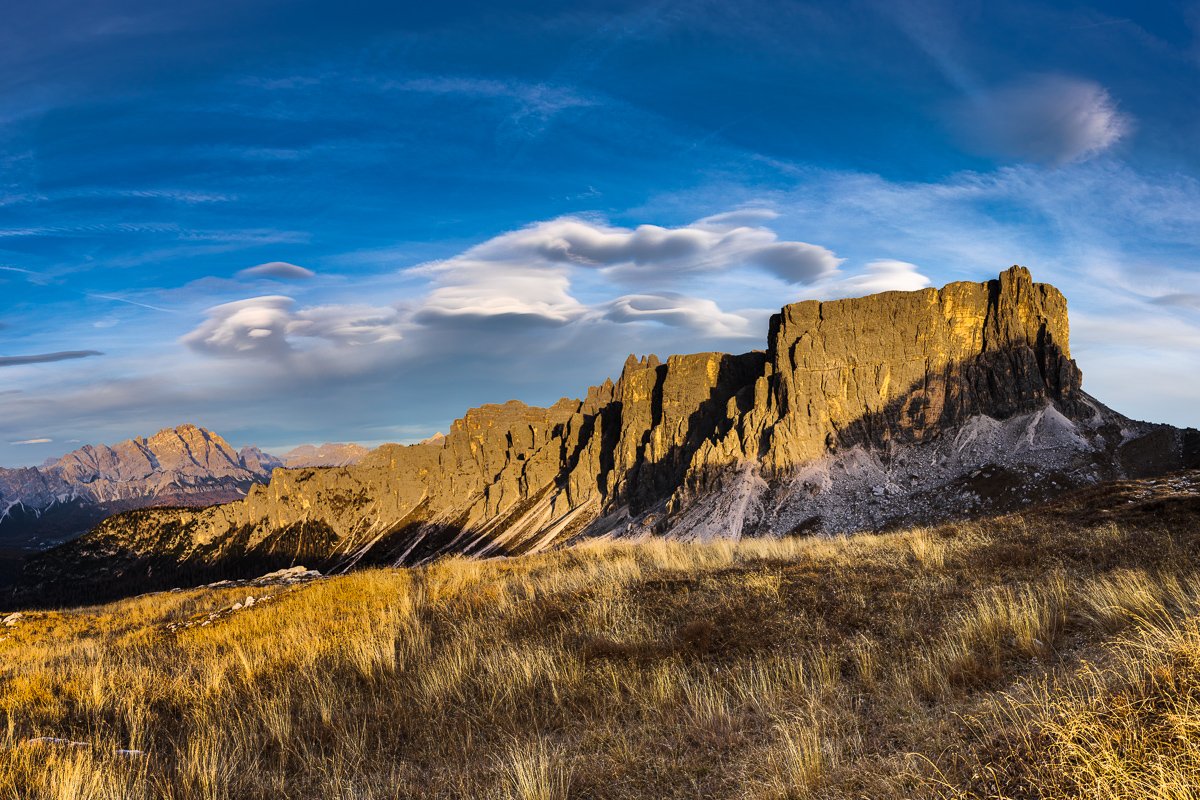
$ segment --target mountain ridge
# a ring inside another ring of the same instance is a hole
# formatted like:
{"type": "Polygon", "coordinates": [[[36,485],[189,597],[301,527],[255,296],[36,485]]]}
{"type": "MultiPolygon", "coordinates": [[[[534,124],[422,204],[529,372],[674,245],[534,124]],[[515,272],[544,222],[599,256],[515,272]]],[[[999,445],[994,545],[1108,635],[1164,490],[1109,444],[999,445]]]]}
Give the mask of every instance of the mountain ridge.
{"type": "Polygon", "coordinates": [[[0,468],[0,543],[35,546],[38,541],[76,536],[112,513],[152,504],[207,505],[240,499],[254,482],[266,481],[281,461],[253,447],[237,452],[218,434],[188,423],[163,429],[150,436],[139,436],[109,445],[85,445],[37,467],[0,468]]]}
{"type": "Polygon", "coordinates": [[[274,470],[281,467],[344,466],[356,463],[370,450],[360,445],[349,443],[327,443],[319,446],[302,445],[277,456],[252,445],[235,450],[220,434],[191,423],[183,423],[146,436],[137,436],[112,444],[84,445],[63,455],[47,459],[40,467],[0,468],[0,545],[36,546],[38,541],[70,538],[81,533],[111,514],[153,505],[206,506],[240,499],[253,484],[267,482],[274,470]]]}
{"type": "Polygon", "coordinates": [[[200,510],[158,509],[131,512],[105,521],[85,538],[33,559],[23,581],[31,593],[99,571],[107,581],[171,580],[303,564],[337,572],[368,564],[412,564],[450,553],[483,556],[529,552],[590,537],[668,536],[693,540],[880,528],[1011,507],[1109,478],[1162,472],[1200,462],[1200,433],[1126,419],[1082,391],[1082,374],[1070,355],[1066,298],[1051,285],[1034,283],[1027,269],[1015,266],[991,281],[833,301],[791,303],[771,319],[766,351],[628,358],[619,377],[589,389],[585,397],[538,408],[516,401],[471,409],[439,440],[408,446],[382,445],[353,466],[276,470],[269,484],[252,487],[243,500],[200,510]]]}

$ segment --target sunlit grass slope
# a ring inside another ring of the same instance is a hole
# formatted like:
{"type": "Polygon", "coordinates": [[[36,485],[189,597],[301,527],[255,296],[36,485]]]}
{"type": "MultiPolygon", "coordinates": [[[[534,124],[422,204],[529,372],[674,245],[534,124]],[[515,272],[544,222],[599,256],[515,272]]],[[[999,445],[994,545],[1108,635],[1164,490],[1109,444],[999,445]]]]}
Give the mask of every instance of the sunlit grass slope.
{"type": "Polygon", "coordinates": [[[31,613],[0,634],[0,798],[595,798],[1013,797],[1190,798],[1200,789],[1200,532],[1189,519],[1086,524],[1044,514],[885,535],[705,546],[671,544],[597,545],[507,561],[448,560],[423,569],[364,572],[296,587],[251,590],[275,596],[193,627],[167,627],[244,601],[248,589],[188,590],[59,613],[31,613]]]}

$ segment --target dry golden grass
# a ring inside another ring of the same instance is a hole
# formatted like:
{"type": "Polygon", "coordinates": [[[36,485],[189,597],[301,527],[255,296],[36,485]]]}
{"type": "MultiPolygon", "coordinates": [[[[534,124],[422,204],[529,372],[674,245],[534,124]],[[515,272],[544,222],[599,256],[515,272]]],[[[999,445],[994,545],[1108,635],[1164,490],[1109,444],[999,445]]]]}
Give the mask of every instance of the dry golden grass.
{"type": "Polygon", "coordinates": [[[1087,527],[1015,517],[886,535],[716,544],[595,544],[550,554],[483,562],[453,558],[422,569],[367,571],[292,588],[195,590],[144,596],[100,607],[30,614],[0,640],[0,798],[223,800],[282,798],[648,798],[983,797],[1194,798],[1200,785],[1200,540],[1195,523],[1087,527]],[[249,593],[275,595],[205,626],[169,630],[167,626],[234,605],[249,593]]]}

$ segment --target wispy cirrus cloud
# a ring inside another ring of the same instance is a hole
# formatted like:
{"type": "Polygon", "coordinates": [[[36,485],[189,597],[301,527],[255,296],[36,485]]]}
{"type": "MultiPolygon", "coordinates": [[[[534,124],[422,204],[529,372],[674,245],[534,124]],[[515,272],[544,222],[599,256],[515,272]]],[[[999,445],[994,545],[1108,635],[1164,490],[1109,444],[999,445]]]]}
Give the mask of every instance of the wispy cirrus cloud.
{"type": "Polygon", "coordinates": [[[0,265],[0,273],[6,273],[35,285],[45,285],[52,282],[52,278],[44,273],[24,268],[0,265]]]}
{"type": "Polygon", "coordinates": [[[169,188],[144,188],[100,187],[92,186],[50,191],[38,191],[4,197],[0,197],[0,205],[43,203],[95,199],[162,201],[187,205],[198,205],[230,202],[237,199],[235,195],[220,192],[169,188]]]}
{"type": "Polygon", "coordinates": [[[97,299],[120,303],[150,310],[167,313],[175,313],[173,309],[167,308],[162,306],[147,303],[112,294],[88,293],[83,293],[87,296],[97,299]]]}
{"type": "Polygon", "coordinates": [[[598,101],[583,94],[576,87],[535,82],[444,75],[419,77],[405,80],[391,80],[380,84],[382,88],[389,90],[432,94],[490,98],[504,98],[516,101],[526,108],[529,113],[541,116],[548,116],[564,109],[596,105],[598,101]]]}
{"type": "Polygon", "coordinates": [[[1153,298],[1152,302],[1157,305],[1168,307],[1200,311],[1200,293],[1176,292],[1166,294],[1153,298]]]}
{"type": "Polygon", "coordinates": [[[510,105],[505,128],[529,136],[541,135],[554,117],[566,111],[603,105],[602,100],[584,93],[576,86],[546,82],[450,75],[436,75],[378,82],[373,78],[367,80],[386,92],[402,92],[456,98],[497,101],[510,105]]]}
{"type": "Polygon", "coordinates": [[[64,351],[16,356],[0,356],[0,367],[16,366],[49,363],[69,360],[73,360],[103,355],[101,351],[91,350],[77,350],[73,351],[64,351]]]}

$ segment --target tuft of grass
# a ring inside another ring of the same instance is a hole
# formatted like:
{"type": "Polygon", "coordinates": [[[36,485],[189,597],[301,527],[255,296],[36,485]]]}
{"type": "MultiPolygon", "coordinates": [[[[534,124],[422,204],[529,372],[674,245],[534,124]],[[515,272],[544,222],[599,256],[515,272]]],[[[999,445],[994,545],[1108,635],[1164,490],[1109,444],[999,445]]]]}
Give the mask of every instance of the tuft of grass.
{"type": "Polygon", "coordinates": [[[916,563],[927,568],[938,569],[944,565],[946,553],[946,545],[936,537],[935,533],[926,528],[919,528],[908,532],[907,539],[910,552],[916,563]]]}
{"type": "Polygon", "coordinates": [[[505,755],[503,766],[505,777],[505,800],[568,800],[570,784],[570,770],[563,755],[543,740],[539,739],[532,742],[519,742],[512,745],[505,755]]]}
{"type": "Polygon", "coordinates": [[[774,744],[770,751],[770,766],[765,795],[783,800],[803,800],[814,796],[814,792],[829,765],[818,727],[812,721],[792,721],[777,724],[774,744]]]}

